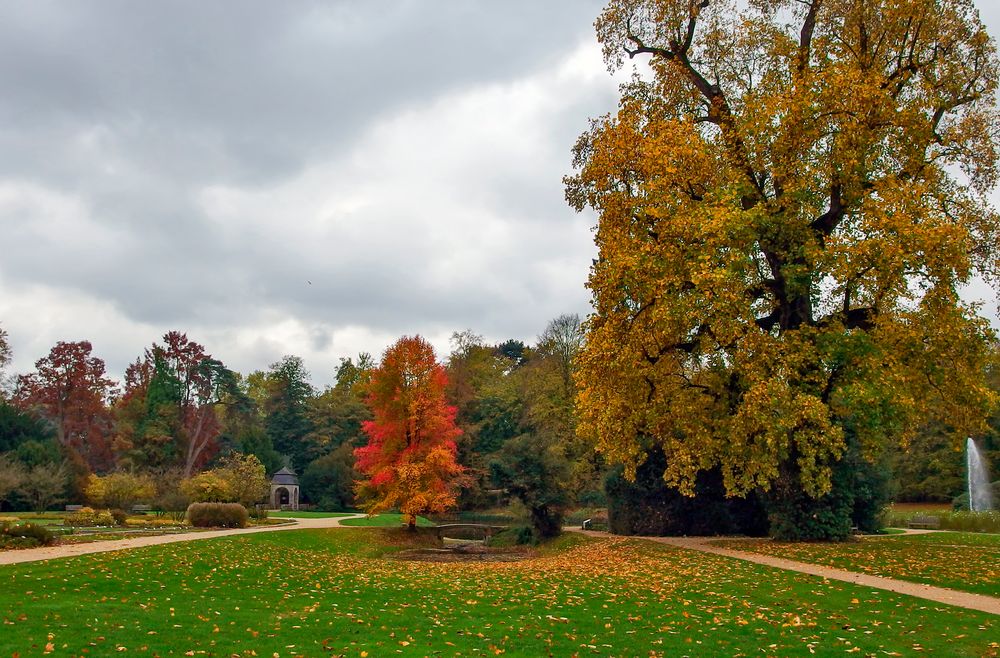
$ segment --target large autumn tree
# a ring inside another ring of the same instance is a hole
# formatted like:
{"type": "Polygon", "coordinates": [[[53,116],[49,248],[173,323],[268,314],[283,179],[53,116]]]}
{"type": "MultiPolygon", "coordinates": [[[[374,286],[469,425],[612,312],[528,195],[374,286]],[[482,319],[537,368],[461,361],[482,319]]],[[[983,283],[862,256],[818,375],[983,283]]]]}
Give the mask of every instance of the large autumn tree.
{"type": "Polygon", "coordinates": [[[34,372],[19,376],[15,393],[15,403],[22,408],[31,411],[51,424],[57,440],[73,457],[83,459],[91,470],[105,470],[111,466],[113,459],[111,448],[111,416],[108,406],[116,384],[105,375],[105,365],[102,359],[92,355],[92,346],[89,341],[67,342],[60,341],[50,351],[49,355],[36,361],[34,372]]]}
{"type": "Polygon", "coordinates": [[[437,361],[432,346],[420,336],[402,338],[386,350],[379,366],[371,373],[367,400],[374,418],[362,424],[369,439],[368,444],[355,450],[356,468],[364,477],[355,488],[363,508],[369,515],[397,507],[406,517],[409,527],[414,528],[417,514],[440,512],[454,506],[464,470],[457,462],[456,438],[462,433],[455,423],[456,409],[445,401],[446,371],[437,361]]]}
{"type": "Polygon", "coordinates": [[[577,174],[567,179],[567,198],[578,210],[589,206],[599,213],[596,241],[600,252],[589,281],[595,310],[579,362],[579,430],[632,472],[653,446],[666,454],[665,481],[690,494],[698,472],[719,467],[730,495],[761,489],[806,508],[824,503],[848,454],[875,463],[888,444],[905,442],[928,416],[943,418],[954,437],[981,431],[995,396],[983,385],[983,366],[990,329],[957,292],[975,274],[996,281],[1000,219],[985,197],[996,181],[999,116],[994,103],[998,69],[995,47],[969,0],[753,0],[743,3],[708,0],[613,0],[595,23],[609,68],[616,69],[629,57],[644,61],[650,72],[623,86],[618,113],[596,120],[574,149],[577,174]]]}

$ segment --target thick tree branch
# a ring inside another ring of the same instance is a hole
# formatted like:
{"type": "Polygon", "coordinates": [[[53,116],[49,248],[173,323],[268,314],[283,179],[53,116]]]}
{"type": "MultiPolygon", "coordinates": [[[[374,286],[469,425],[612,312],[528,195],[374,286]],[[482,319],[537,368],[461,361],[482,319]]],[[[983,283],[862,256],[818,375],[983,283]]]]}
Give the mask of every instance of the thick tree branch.
{"type": "Polygon", "coordinates": [[[708,105],[707,121],[719,126],[735,160],[756,193],[741,200],[744,209],[749,209],[766,198],[763,177],[758,176],[751,165],[746,144],[735,128],[731,108],[722,90],[718,85],[710,83],[699,70],[695,68],[689,57],[689,52],[696,30],[700,10],[710,5],[709,0],[701,0],[701,2],[689,4],[690,12],[683,43],[671,40],[669,47],[650,46],[632,31],[630,22],[626,22],[626,38],[636,46],[632,48],[622,47],[631,59],[640,54],[646,54],[676,63],[693,86],[702,94],[708,105]]]}
{"type": "Polygon", "coordinates": [[[816,22],[816,19],[822,0],[814,0],[810,4],[800,32],[800,40],[798,54],[797,70],[800,75],[805,71],[808,66],[811,53],[811,44],[816,22]]]}
{"type": "Polygon", "coordinates": [[[863,307],[861,308],[855,308],[842,311],[826,316],[817,322],[817,326],[824,327],[836,321],[841,322],[845,328],[850,330],[857,329],[864,331],[869,331],[874,328],[875,323],[878,313],[876,308],[872,307],[863,307]]]}
{"type": "Polygon", "coordinates": [[[818,232],[824,236],[830,235],[843,218],[846,212],[842,197],[842,188],[839,182],[831,184],[829,202],[829,209],[824,213],[812,221],[811,226],[813,230],[818,232]]]}

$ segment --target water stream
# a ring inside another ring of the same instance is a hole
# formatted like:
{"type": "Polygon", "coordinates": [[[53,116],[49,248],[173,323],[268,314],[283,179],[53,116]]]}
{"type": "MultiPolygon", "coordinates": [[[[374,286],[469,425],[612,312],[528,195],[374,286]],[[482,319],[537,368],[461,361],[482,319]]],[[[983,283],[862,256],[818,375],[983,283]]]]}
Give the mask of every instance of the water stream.
{"type": "Polygon", "coordinates": [[[971,436],[967,441],[967,460],[969,505],[971,511],[987,511],[993,509],[992,495],[987,466],[984,458],[971,436]]]}

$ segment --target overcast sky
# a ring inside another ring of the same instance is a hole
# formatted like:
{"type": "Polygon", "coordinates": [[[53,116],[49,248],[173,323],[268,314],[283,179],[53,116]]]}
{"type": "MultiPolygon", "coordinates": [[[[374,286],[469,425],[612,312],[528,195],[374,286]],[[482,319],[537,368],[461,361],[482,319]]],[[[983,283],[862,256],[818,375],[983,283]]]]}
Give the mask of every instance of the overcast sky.
{"type": "MultiPolygon", "coordinates": [[[[316,384],[330,383],[339,358],[382,350],[402,334],[422,333],[445,355],[452,331],[470,328],[493,342],[515,337],[531,343],[555,315],[589,312],[586,278],[591,260],[593,214],[575,214],[564,202],[561,177],[570,172],[570,147],[591,118],[615,108],[618,87],[602,63],[591,25],[604,2],[589,0],[261,2],[0,1],[0,324],[11,336],[15,372],[27,372],[58,340],[90,340],[114,377],[167,330],[180,330],[241,373],[266,367],[286,353],[303,356],[316,384]]],[[[992,36],[1000,36],[1000,7],[979,2],[992,36]]],[[[981,288],[990,316],[996,317],[996,298],[981,288]]]]}

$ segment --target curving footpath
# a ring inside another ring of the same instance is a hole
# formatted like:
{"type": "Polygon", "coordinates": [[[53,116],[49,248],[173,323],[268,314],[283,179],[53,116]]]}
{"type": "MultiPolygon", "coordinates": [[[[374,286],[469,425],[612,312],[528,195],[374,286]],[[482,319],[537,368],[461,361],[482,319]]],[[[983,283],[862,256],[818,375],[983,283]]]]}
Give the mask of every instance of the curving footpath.
{"type": "MultiPolygon", "coordinates": [[[[680,548],[742,560],[762,565],[801,573],[916,597],[940,603],[993,614],[1000,615],[1000,598],[965,592],[923,584],[855,572],[716,546],[709,543],[724,538],[720,537],[666,537],[643,536],[635,537],[680,548]]],[[[572,529],[577,532],[597,537],[609,537],[609,533],[572,529]]],[[[935,531],[911,531],[912,535],[935,531]]]]}
{"type": "Polygon", "coordinates": [[[364,513],[346,516],[326,518],[307,518],[291,519],[294,523],[279,525],[175,534],[138,537],[115,540],[97,541],[88,543],[60,545],[30,549],[4,551],[0,553],[0,565],[16,564],[137,548],[158,545],[264,532],[274,532],[292,530],[340,527],[340,522],[344,520],[365,517],[364,513]]]}

